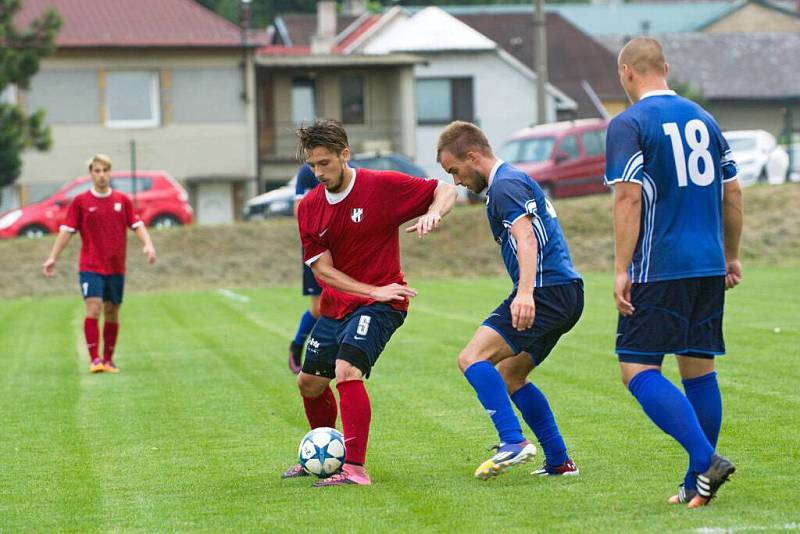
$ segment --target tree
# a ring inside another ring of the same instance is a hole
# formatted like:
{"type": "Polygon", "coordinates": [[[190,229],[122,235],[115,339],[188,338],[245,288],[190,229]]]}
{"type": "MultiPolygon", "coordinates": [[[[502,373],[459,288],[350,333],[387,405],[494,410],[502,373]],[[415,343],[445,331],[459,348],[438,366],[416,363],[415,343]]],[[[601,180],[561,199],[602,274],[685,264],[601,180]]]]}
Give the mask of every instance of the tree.
{"type": "MultiPolygon", "coordinates": [[[[0,94],[4,94],[9,88],[28,89],[31,79],[38,70],[40,60],[55,50],[55,36],[61,25],[61,18],[55,10],[49,9],[31,23],[29,28],[20,30],[15,27],[14,18],[20,7],[20,0],[0,0],[0,94]]],[[[22,166],[21,154],[25,149],[34,148],[41,151],[47,150],[51,144],[50,129],[44,125],[44,110],[38,110],[28,117],[20,106],[15,103],[0,103],[0,192],[4,186],[12,184],[20,175],[22,166]]]]}

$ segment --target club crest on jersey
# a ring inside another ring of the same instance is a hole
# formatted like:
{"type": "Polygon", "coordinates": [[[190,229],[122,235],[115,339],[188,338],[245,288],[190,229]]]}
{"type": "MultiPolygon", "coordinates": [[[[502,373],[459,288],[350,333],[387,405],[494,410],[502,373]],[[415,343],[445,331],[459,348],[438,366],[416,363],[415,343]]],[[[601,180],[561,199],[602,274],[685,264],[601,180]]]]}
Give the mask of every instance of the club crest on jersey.
{"type": "Polygon", "coordinates": [[[360,223],[363,218],[363,208],[353,208],[351,215],[351,219],[356,223],[360,223]]]}
{"type": "Polygon", "coordinates": [[[119,212],[121,212],[122,208],[122,206],[121,202],[115,202],[114,205],[114,211],[119,212]]]}

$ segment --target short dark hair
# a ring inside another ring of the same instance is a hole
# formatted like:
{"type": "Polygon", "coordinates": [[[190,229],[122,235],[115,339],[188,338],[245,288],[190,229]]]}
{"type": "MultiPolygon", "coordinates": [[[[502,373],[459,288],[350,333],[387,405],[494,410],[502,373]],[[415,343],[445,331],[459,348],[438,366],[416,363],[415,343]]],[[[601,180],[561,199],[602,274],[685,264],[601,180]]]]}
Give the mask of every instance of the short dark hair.
{"type": "Polygon", "coordinates": [[[308,126],[301,125],[296,132],[299,142],[299,151],[298,156],[300,160],[305,160],[305,151],[312,150],[317,147],[324,147],[336,154],[340,154],[345,148],[349,148],[348,136],[341,123],[332,119],[318,119],[308,126]]]}
{"type": "Polygon", "coordinates": [[[486,156],[491,155],[492,151],[489,143],[484,133],[480,128],[473,124],[465,121],[454,121],[447,126],[442,132],[439,137],[437,147],[437,161],[441,162],[441,152],[447,151],[460,160],[465,159],[467,152],[471,150],[476,150],[486,156]]]}

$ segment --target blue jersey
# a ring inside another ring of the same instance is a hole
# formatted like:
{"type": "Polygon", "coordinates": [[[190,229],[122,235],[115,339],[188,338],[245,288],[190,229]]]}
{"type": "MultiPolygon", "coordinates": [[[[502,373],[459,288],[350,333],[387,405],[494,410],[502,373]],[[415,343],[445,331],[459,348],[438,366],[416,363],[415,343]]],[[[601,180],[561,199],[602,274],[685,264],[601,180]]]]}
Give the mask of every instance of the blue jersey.
{"type": "Polygon", "coordinates": [[[311,169],[308,164],[303,164],[298,170],[296,179],[295,198],[297,200],[301,199],[305,194],[316,187],[320,183],[311,169]]]}
{"type": "Polygon", "coordinates": [[[491,230],[495,240],[501,246],[501,254],[507,270],[516,288],[519,281],[519,266],[516,243],[510,231],[512,224],[522,217],[528,217],[538,244],[537,265],[535,287],[542,287],[564,284],[581,278],[572,264],[567,245],[557,219],[556,212],[537,183],[524,172],[499,160],[489,178],[489,187],[487,193],[487,214],[491,230]]]}
{"type": "Polygon", "coordinates": [[[726,271],[723,241],[723,183],[736,178],[737,168],[728,145],[713,117],[698,105],[669,91],[656,91],[649,93],[610,122],[607,135],[606,183],[632,182],[642,184],[642,210],[639,237],[629,270],[632,282],[639,283],[698,277],[724,275],[726,271]]]}

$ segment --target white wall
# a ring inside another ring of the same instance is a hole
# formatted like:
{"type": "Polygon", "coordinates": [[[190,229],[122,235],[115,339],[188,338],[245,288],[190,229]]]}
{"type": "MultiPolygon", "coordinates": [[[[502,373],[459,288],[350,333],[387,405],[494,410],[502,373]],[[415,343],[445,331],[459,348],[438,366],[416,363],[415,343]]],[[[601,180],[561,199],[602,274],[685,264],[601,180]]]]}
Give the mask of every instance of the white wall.
{"type": "MultiPolygon", "coordinates": [[[[481,52],[427,54],[428,64],[415,66],[416,78],[435,77],[472,77],[475,119],[486,134],[492,147],[497,151],[504,141],[516,130],[528,126],[536,121],[536,88],[535,79],[530,78],[499,57],[495,51],[481,52]]],[[[440,133],[446,125],[417,125],[417,139],[416,161],[432,178],[449,178],[436,161],[436,144],[440,133]]],[[[555,120],[555,100],[548,96],[548,121],[555,120]]]]}

